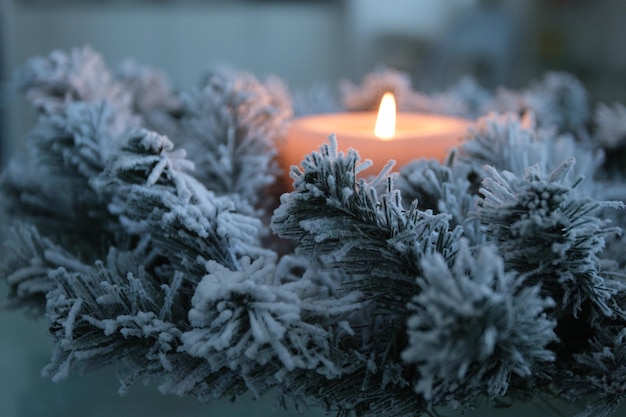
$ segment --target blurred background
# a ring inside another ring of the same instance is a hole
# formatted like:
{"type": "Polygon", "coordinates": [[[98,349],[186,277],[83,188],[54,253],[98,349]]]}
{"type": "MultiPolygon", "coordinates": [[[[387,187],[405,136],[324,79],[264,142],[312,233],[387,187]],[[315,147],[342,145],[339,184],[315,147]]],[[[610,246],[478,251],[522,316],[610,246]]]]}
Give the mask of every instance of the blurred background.
{"type": "Polygon", "coordinates": [[[626,48],[622,47],[626,34],[626,2],[621,0],[392,0],[168,0],[0,0],[0,161],[6,161],[32,123],[29,110],[11,84],[15,70],[33,55],[47,55],[51,50],[90,45],[102,54],[111,68],[131,56],[139,63],[160,68],[170,76],[174,87],[189,88],[197,85],[204,70],[220,63],[251,71],[260,77],[270,74],[281,76],[293,90],[317,83],[335,83],[343,77],[356,81],[381,63],[410,74],[417,89],[430,92],[445,88],[465,74],[473,75],[483,86],[491,88],[501,85],[513,88],[522,87],[548,70],[567,70],[580,78],[589,89],[593,101],[623,101],[626,97],[626,48]]]}
{"type": "MultiPolygon", "coordinates": [[[[12,84],[15,70],[33,55],[47,55],[51,50],[90,45],[113,67],[130,56],[140,63],[159,68],[168,74],[175,88],[189,88],[197,85],[204,70],[218,64],[228,64],[263,77],[270,74],[279,75],[293,89],[324,83],[333,84],[343,78],[355,81],[381,64],[409,73],[416,88],[429,92],[440,90],[469,73],[485,87],[522,87],[548,70],[564,70],[573,73],[588,87],[592,102],[626,101],[626,2],[620,0],[317,0],[0,0],[0,166],[18,148],[34,120],[32,112],[12,84]]],[[[0,323],[0,413],[3,417],[66,416],[116,416],[285,415],[289,413],[271,412],[271,398],[250,408],[250,402],[205,406],[194,400],[160,396],[155,387],[135,387],[127,397],[117,397],[115,375],[110,371],[56,385],[38,376],[49,357],[52,346],[46,335],[45,322],[28,320],[20,314],[1,312],[0,323]]],[[[466,416],[556,416],[553,407],[570,416],[575,406],[542,403],[501,410],[482,409],[466,416]]],[[[313,408],[310,415],[322,415],[321,411],[313,408]]]]}

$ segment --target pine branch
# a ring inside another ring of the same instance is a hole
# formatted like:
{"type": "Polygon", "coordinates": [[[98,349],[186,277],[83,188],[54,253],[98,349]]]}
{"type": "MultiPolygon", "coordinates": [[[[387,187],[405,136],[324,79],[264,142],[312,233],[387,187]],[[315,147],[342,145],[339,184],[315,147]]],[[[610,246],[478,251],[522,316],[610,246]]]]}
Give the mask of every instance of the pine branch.
{"type": "Polygon", "coordinates": [[[292,100],[294,109],[294,116],[299,117],[317,114],[332,113],[341,111],[341,106],[337,99],[335,91],[328,85],[324,84],[316,84],[311,87],[297,90],[293,94],[292,100]]]}
{"type": "Polygon", "coordinates": [[[603,161],[603,154],[601,150],[591,149],[581,145],[570,135],[556,135],[548,129],[537,129],[532,115],[528,113],[521,117],[509,113],[501,115],[489,114],[481,118],[468,131],[452,162],[452,168],[457,179],[464,177],[471,181],[470,192],[476,193],[485,174],[482,166],[489,165],[499,170],[505,170],[523,177],[529,167],[536,166],[543,172],[555,171],[567,158],[574,158],[578,163],[571,168],[571,176],[576,177],[583,177],[587,179],[577,190],[581,194],[600,197],[602,188],[592,181],[603,161]]]}
{"type": "Polygon", "coordinates": [[[626,139],[626,107],[620,103],[614,103],[611,107],[601,102],[596,109],[594,116],[594,120],[596,125],[596,129],[594,133],[594,137],[601,146],[607,149],[615,149],[622,148],[626,139]]]}
{"type": "Polygon", "coordinates": [[[575,186],[567,186],[567,178],[575,161],[568,160],[549,176],[544,176],[537,168],[529,169],[525,178],[520,178],[506,171],[501,173],[490,167],[485,168],[490,177],[484,180],[476,214],[492,241],[496,242],[507,266],[525,275],[529,283],[541,283],[543,292],[557,301],[557,317],[570,313],[576,316],[587,302],[591,302],[593,310],[591,320],[604,316],[624,315],[614,297],[624,287],[619,282],[602,274],[598,254],[604,247],[605,237],[620,233],[620,229],[609,226],[607,221],[594,215],[603,207],[624,208],[623,202],[603,202],[584,197],[578,197],[574,191],[575,186]]]}
{"type": "Polygon", "coordinates": [[[536,115],[539,125],[545,127],[554,127],[560,132],[571,132],[577,134],[583,130],[589,118],[589,112],[587,92],[584,86],[574,75],[563,72],[547,72],[541,80],[531,83],[528,88],[525,99],[532,112],[536,115]]]}
{"type": "Polygon", "coordinates": [[[497,169],[508,171],[519,175],[523,175],[527,167],[534,165],[544,167],[548,165],[548,156],[546,143],[549,139],[545,135],[541,136],[533,129],[532,118],[520,118],[512,114],[508,113],[503,115],[490,114],[480,119],[469,129],[465,139],[459,149],[454,163],[459,166],[465,165],[469,177],[479,182],[484,176],[483,166],[490,165],[497,169]]]}
{"type": "Polygon", "coordinates": [[[405,105],[410,101],[414,91],[408,74],[403,73],[389,68],[382,68],[363,77],[362,85],[355,85],[351,81],[347,80],[342,81],[339,87],[342,94],[342,101],[343,107],[350,111],[372,111],[378,109],[382,96],[387,92],[393,93],[396,100],[398,109],[402,110],[406,110],[405,105]]]}
{"type": "Polygon", "coordinates": [[[439,252],[448,260],[455,254],[458,239],[462,231],[460,227],[450,230],[446,215],[419,211],[415,204],[405,211],[398,191],[389,189],[388,193],[379,198],[375,186],[391,181],[384,171],[371,183],[355,177],[362,167],[357,153],[351,149],[346,155],[337,151],[335,139],[331,137],[330,144],[323,145],[319,151],[306,156],[302,165],[304,171],[292,171],[295,191],[281,198],[281,205],[274,213],[272,228],[277,235],[297,241],[296,252],[311,259],[312,265],[320,265],[321,269],[342,271],[348,275],[343,287],[356,289],[363,293],[369,305],[366,320],[356,334],[366,343],[352,353],[369,358],[349,373],[354,378],[367,378],[358,397],[351,392],[352,385],[344,378],[345,389],[334,388],[341,393],[333,399],[347,409],[355,409],[359,415],[384,415],[404,412],[417,404],[423,404],[410,389],[410,377],[401,362],[400,353],[405,343],[404,324],[407,317],[406,304],[418,289],[416,281],[421,275],[420,261],[426,254],[439,252]],[[380,397],[382,388],[386,399],[380,397]]]}
{"type": "Polygon", "coordinates": [[[462,232],[461,228],[449,229],[448,215],[419,211],[415,204],[406,212],[402,206],[400,192],[391,190],[379,199],[375,186],[391,180],[384,171],[371,184],[355,176],[363,167],[355,150],[349,150],[346,155],[337,152],[335,140],[331,137],[331,142],[322,146],[319,151],[306,156],[302,164],[304,171],[292,171],[295,191],[281,198],[281,206],[275,211],[271,227],[277,235],[297,242],[296,253],[304,255],[327,268],[340,269],[351,275],[364,275],[354,283],[360,290],[366,290],[372,297],[385,299],[393,309],[404,310],[407,291],[415,285],[414,280],[419,274],[419,259],[425,253],[438,251],[448,258],[455,250],[455,243],[462,232]]]}
{"type": "MultiPolygon", "coordinates": [[[[151,126],[152,117],[159,117],[154,113],[162,113],[172,115],[178,113],[182,104],[179,99],[172,90],[170,82],[165,74],[158,70],[148,67],[140,65],[132,59],[128,59],[116,68],[115,75],[116,80],[123,85],[125,90],[129,92],[132,99],[132,107],[135,113],[139,114],[146,118],[146,122],[151,126]]],[[[166,121],[172,123],[172,119],[166,121]]]]}
{"type": "MultiPolygon", "coordinates": [[[[450,215],[450,227],[463,226],[463,235],[475,244],[483,243],[484,239],[477,223],[471,215],[476,203],[477,195],[472,192],[472,184],[466,177],[465,172],[453,164],[451,166],[443,165],[434,160],[419,159],[408,164],[401,169],[395,183],[396,188],[401,192],[404,201],[415,202],[419,210],[423,211],[430,210],[436,214],[444,213],[450,215]]],[[[454,163],[454,155],[451,159],[454,163]]]]}
{"type": "MultiPolygon", "coordinates": [[[[174,275],[170,283],[158,285],[158,280],[148,275],[133,254],[112,250],[106,260],[79,271],[71,272],[63,268],[58,269],[51,275],[57,287],[47,295],[47,315],[50,321],[50,330],[56,342],[51,362],[42,372],[56,381],[67,377],[70,372],[85,373],[106,366],[112,365],[125,368],[127,374],[138,374],[142,376],[161,375],[164,371],[177,372],[169,356],[176,357],[181,331],[178,326],[184,326],[187,312],[177,293],[182,281],[182,274],[174,275]]],[[[122,390],[133,381],[125,380],[122,390]]]]}
{"type": "Polygon", "coordinates": [[[580,139],[584,139],[586,127],[589,121],[589,112],[587,92],[583,85],[574,75],[564,72],[548,72],[539,80],[532,81],[524,90],[514,91],[501,87],[497,90],[491,107],[492,111],[503,113],[512,113],[518,115],[529,114],[536,119],[538,126],[542,129],[550,130],[554,133],[564,133],[573,134],[580,139]]]}
{"type": "Polygon", "coordinates": [[[255,215],[254,208],[268,210],[270,206],[265,199],[269,186],[273,184],[279,175],[279,168],[276,160],[277,144],[284,136],[287,124],[292,115],[290,100],[284,84],[275,79],[269,79],[264,85],[248,74],[230,71],[208,73],[203,89],[185,97],[179,123],[180,129],[179,134],[190,158],[196,165],[195,177],[217,195],[229,195],[237,204],[238,210],[255,215]]]}
{"type": "Polygon", "coordinates": [[[557,387],[564,397],[574,401],[582,398],[586,399],[587,405],[585,410],[575,417],[608,417],[615,414],[619,405],[626,399],[626,369],[624,365],[626,358],[625,330],[623,324],[605,323],[604,325],[598,326],[590,343],[590,347],[586,352],[576,355],[573,362],[567,367],[561,370],[561,374],[555,380],[557,387]]]}
{"type": "Polygon", "coordinates": [[[397,108],[401,111],[434,113],[463,116],[468,116],[471,111],[470,105],[466,103],[464,97],[453,90],[442,93],[429,95],[414,90],[408,74],[388,68],[383,68],[364,76],[361,85],[356,85],[345,79],[340,85],[340,90],[342,94],[342,104],[348,111],[377,111],[382,97],[387,92],[393,93],[397,103],[397,108]]]}
{"type": "Polygon", "coordinates": [[[73,102],[87,102],[96,103],[109,102],[116,111],[123,112],[129,108],[131,98],[121,84],[116,82],[107,67],[101,55],[97,53],[89,47],[73,48],[69,53],[58,50],[53,51],[46,57],[37,56],[28,60],[18,73],[17,83],[20,90],[24,91],[34,107],[41,112],[51,114],[61,111],[69,104],[73,102]]]}
{"type": "Polygon", "coordinates": [[[40,232],[90,261],[106,252],[106,248],[114,241],[119,230],[116,219],[107,211],[107,203],[90,181],[102,171],[106,160],[111,156],[117,144],[112,124],[114,117],[108,104],[71,103],[63,110],[59,109],[57,114],[42,115],[36,129],[29,136],[28,154],[14,160],[3,174],[0,186],[5,196],[4,208],[13,218],[36,225],[40,232]]]}
{"type": "Polygon", "coordinates": [[[460,248],[451,264],[447,263],[440,254],[428,254],[423,259],[423,277],[418,283],[420,290],[413,298],[409,307],[412,312],[408,322],[409,345],[401,355],[404,360],[415,365],[419,371],[415,389],[432,405],[451,403],[466,407],[475,403],[480,396],[485,395],[492,399],[508,394],[510,381],[515,377],[530,379],[548,363],[554,361],[556,355],[546,347],[557,339],[554,330],[556,323],[546,312],[555,306],[553,299],[541,297],[539,285],[531,286],[525,285],[523,276],[505,271],[504,262],[493,246],[483,245],[474,256],[466,240],[462,240],[460,248]]]}
{"type": "Polygon", "coordinates": [[[48,239],[42,237],[34,226],[19,225],[10,230],[5,241],[5,248],[0,266],[0,275],[4,277],[10,288],[8,307],[25,309],[29,315],[40,316],[45,312],[46,295],[56,288],[56,283],[51,277],[58,268],[63,268],[76,272],[84,272],[88,267],[63,248],[58,246],[48,239]]]}
{"type": "Polygon", "coordinates": [[[214,262],[207,264],[208,273],[197,286],[192,302],[189,318],[193,329],[182,334],[183,345],[180,350],[205,359],[213,373],[221,372],[222,368],[237,370],[250,389],[257,395],[267,392],[272,387],[281,386],[283,390],[291,392],[296,387],[284,384],[294,370],[308,370],[329,379],[333,379],[342,374],[345,364],[333,362],[330,342],[333,319],[359,309],[358,294],[347,294],[332,301],[323,299],[315,295],[315,285],[310,281],[281,282],[275,271],[275,261],[267,258],[253,261],[243,258],[241,270],[231,271],[214,262]],[[331,324],[327,329],[321,323],[331,324]],[[313,306],[317,301],[323,305],[313,306]]]}
{"type": "Polygon", "coordinates": [[[144,130],[130,135],[122,150],[96,182],[111,202],[110,210],[118,216],[128,234],[149,234],[161,255],[169,260],[175,270],[186,271],[195,276],[203,276],[204,262],[213,260],[231,269],[237,269],[238,258],[245,255],[255,257],[272,252],[260,248],[257,236],[260,223],[257,219],[235,212],[233,202],[225,197],[217,197],[191,176],[184,172],[193,168],[193,164],[185,158],[184,150],[174,150],[174,145],[166,137],[144,130]]]}

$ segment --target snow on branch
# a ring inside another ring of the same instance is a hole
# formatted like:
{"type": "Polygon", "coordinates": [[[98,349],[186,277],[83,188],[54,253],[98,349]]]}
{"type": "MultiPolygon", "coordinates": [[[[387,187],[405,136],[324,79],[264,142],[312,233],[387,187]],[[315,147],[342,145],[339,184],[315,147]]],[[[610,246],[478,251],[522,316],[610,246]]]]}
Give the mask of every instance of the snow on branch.
{"type": "Polygon", "coordinates": [[[29,59],[21,70],[17,72],[17,83],[19,88],[24,91],[34,107],[39,110],[46,113],[54,113],[65,108],[71,102],[84,102],[101,103],[105,101],[111,103],[113,107],[121,109],[129,107],[130,97],[121,84],[116,81],[104,62],[103,57],[91,48],[87,46],[80,48],[75,48],[68,52],[57,50],[53,51],[46,57],[38,56],[29,59]]]}
{"type": "Polygon", "coordinates": [[[292,111],[288,92],[280,80],[273,77],[262,83],[248,73],[223,69],[206,74],[206,81],[200,90],[184,95],[179,124],[178,138],[188,151],[189,158],[196,164],[195,176],[207,187],[219,195],[228,195],[236,200],[239,210],[252,214],[255,208],[269,209],[268,204],[263,197],[279,175],[279,168],[276,161],[277,147],[284,136],[292,111]]]}
{"type": "Polygon", "coordinates": [[[88,267],[65,250],[39,234],[38,230],[33,226],[17,225],[9,231],[3,252],[0,274],[5,277],[10,289],[8,306],[12,308],[24,308],[31,314],[37,316],[42,315],[45,309],[46,294],[55,289],[56,285],[51,276],[60,267],[76,272],[84,272],[88,267]]]}
{"type": "Polygon", "coordinates": [[[54,241],[69,245],[69,250],[87,256],[102,256],[102,248],[116,240],[115,234],[119,229],[116,219],[107,210],[107,203],[91,181],[104,170],[106,162],[115,151],[117,145],[116,127],[112,125],[115,117],[108,103],[93,103],[75,102],[54,114],[41,114],[38,124],[28,137],[28,146],[25,153],[12,160],[0,179],[0,187],[4,196],[3,207],[16,219],[35,225],[42,234],[54,241]]]}
{"type": "MultiPolygon", "coordinates": [[[[381,297],[391,296],[389,301],[406,292],[401,289],[413,287],[413,279],[419,272],[419,259],[425,253],[437,251],[448,257],[456,250],[456,244],[462,228],[449,229],[448,215],[420,211],[414,204],[408,211],[403,208],[399,191],[390,188],[379,198],[376,186],[382,184],[391,184],[392,178],[388,176],[385,170],[371,182],[356,178],[357,174],[364,165],[360,164],[358,153],[351,149],[346,155],[337,151],[335,139],[331,137],[330,144],[323,144],[319,151],[307,155],[302,163],[303,171],[293,167],[295,192],[281,196],[281,206],[273,213],[272,228],[278,236],[298,241],[296,252],[306,256],[328,268],[339,268],[350,274],[365,274],[362,288],[367,288],[381,297]]],[[[404,309],[405,297],[392,301],[399,308],[404,309]]]]}
{"type": "Polygon", "coordinates": [[[575,356],[575,360],[571,367],[564,368],[557,381],[557,385],[565,397],[572,400],[583,398],[587,399],[586,409],[575,417],[607,417],[615,415],[618,407],[626,397],[626,369],[625,365],[626,355],[626,330],[621,326],[608,324],[599,328],[596,334],[591,341],[589,350],[575,356]]]}
{"type": "Polygon", "coordinates": [[[621,233],[620,229],[609,225],[609,221],[594,216],[602,207],[624,208],[623,202],[604,202],[577,196],[572,186],[567,184],[568,175],[571,171],[574,162],[571,158],[549,175],[545,175],[536,167],[529,167],[525,177],[520,178],[507,171],[499,172],[493,167],[486,167],[488,176],[483,182],[477,206],[476,216],[485,227],[486,233],[496,242],[508,267],[526,275],[529,282],[540,283],[544,291],[557,301],[558,315],[570,313],[576,317],[587,302],[591,302],[594,314],[590,317],[624,315],[614,296],[624,290],[623,284],[603,274],[598,255],[604,247],[606,237],[621,233]]]}
{"type": "Polygon", "coordinates": [[[159,376],[175,369],[168,356],[177,356],[176,350],[180,343],[180,321],[185,319],[186,312],[176,294],[182,278],[176,273],[169,284],[158,285],[156,280],[148,274],[134,254],[112,250],[105,261],[98,261],[93,265],[80,271],[70,271],[64,268],[57,269],[51,276],[57,287],[48,293],[46,310],[52,334],[56,342],[51,362],[42,372],[54,380],[66,378],[71,372],[84,373],[109,365],[124,369],[127,375],[132,375],[123,382],[122,391],[137,377],[159,376]]]}
{"type": "Polygon", "coordinates": [[[111,197],[110,211],[121,217],[121,221],[128,233],[135,234],[149,233],[154,243],[158,246],[161,253],[182,270],[190,268],[197,273],[202,269],[202,262],[213,260],[232,269],[237,269],[238,258],[245,255],[258,256],[266,251],[260,247],[257,238],[260,220],[236,212],[232,199],[217,196],[186,172],[193,168],[193,164],[186,158],[184,150],[176,150],[169,139],[154,132],[143,130],[130,135],[122,151],[97,181],[111,197]]]}
{"type": "Polygon", "coordinates": [[[540,286],[524,286],[524,277],[513,272],[505,272],[504,263],[493,246],[484,245],[474,255],[466,240],[462,240],[460,248],[450,266],[440,254],[429,254],[423,258],[423,278],[417,281],[421,291],[413,298],[409,307],[412,313],[407,323],[410,343],[401,356],[408,362],[417,364],[418,374],[414,389],[433,404],[449,403],[466,407],[483,395],[493,399],[507,394],[511,379],[531,377],[542,373],[542,368],[555,360],[555,354],[546,347],[557,340],[554,330],[556,323],[545,311],[555,306],[555,301],[540,296],[540,286]]]}

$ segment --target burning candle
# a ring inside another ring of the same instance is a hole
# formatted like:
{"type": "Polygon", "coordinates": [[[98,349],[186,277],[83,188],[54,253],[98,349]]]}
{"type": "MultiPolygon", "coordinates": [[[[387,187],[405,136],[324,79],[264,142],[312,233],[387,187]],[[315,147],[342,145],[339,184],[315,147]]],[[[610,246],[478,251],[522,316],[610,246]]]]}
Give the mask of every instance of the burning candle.
{"type": "Polygon", "coordinates": [[[290,126],[282,153],[283,162],[287,169],[292,165],[299,165],[306,154],[318,149],[321,144],[326,142],[329,134],[336,133],[339,149],[345,152],[349,147],[357,150],[362,160],[371,159],[374,164],[363,173],[367,175],[374,175],[390,160],[396,160],[395,170],[414,159],[423,158],[436,159],[442,162],[451,148],[456,147],[470,124],[469,120],[439,115],[396,112],[395,100],[391,92],[382,97],[379,112],[355,112],[317,115],[296,119],[290,126]]]}

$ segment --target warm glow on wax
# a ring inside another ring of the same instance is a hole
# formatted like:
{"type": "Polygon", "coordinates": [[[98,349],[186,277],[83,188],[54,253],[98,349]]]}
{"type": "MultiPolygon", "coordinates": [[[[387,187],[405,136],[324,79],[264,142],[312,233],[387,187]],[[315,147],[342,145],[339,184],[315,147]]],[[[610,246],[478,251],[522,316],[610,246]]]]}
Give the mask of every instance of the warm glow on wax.
{"type": "Polygon", "coordinates": [[[375,126],[374,133],[375,136],[380,139],[390,139],[394,137],[396,128],[396,103],[395,98],[392,93],[387,92],[383,96],[380,104],[375,126]]]}
{"type": "Polygon", "coordinates": [[[290,176],[291,166],[299,166],[308,153],[319,150],[320,145],[328,142],[328,135],[336,134],[339,151],[347,152],[349,148],[357,150],[361,160],[369,160],[374,164],[359,173],[363,177],[375,175],[392,159],[396,162],[394,169],[398,170],[413,160],[421,158],[433,159],[444,161],[450,150],[459,145],[471,121],[447,116],[401,111],[396,113],[395,98],[390,93],[382,98],[378,115],[375,111],[333,113],[312,115],[296,119],[291,124],[284,144],[281,148],[281,162],[285,168],[285,175],[288,182],[294,178],[290,176]],[[381,119],[391,118],[390,124],[383,129],[381,119]]]}

